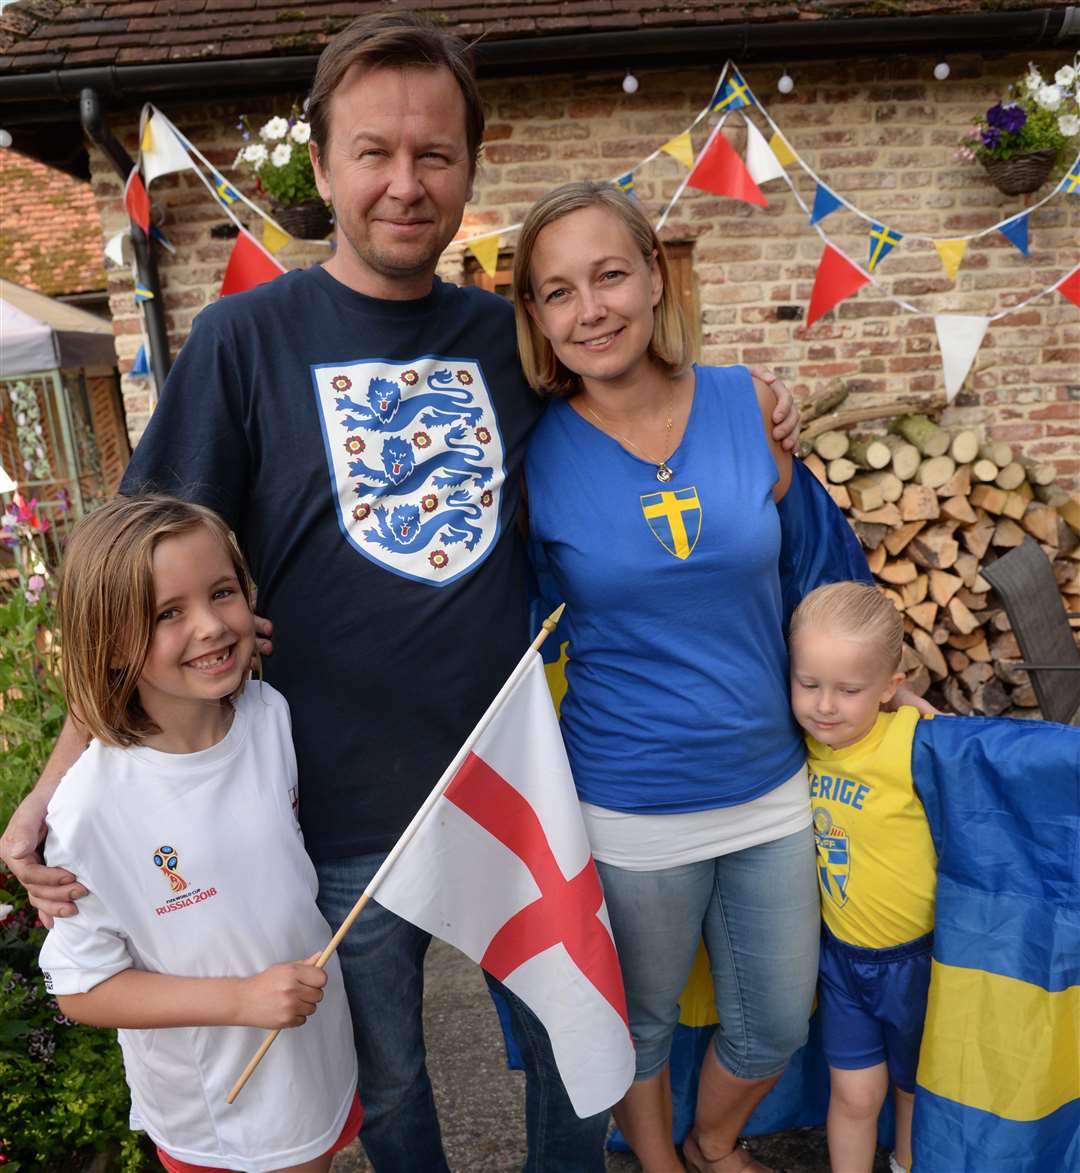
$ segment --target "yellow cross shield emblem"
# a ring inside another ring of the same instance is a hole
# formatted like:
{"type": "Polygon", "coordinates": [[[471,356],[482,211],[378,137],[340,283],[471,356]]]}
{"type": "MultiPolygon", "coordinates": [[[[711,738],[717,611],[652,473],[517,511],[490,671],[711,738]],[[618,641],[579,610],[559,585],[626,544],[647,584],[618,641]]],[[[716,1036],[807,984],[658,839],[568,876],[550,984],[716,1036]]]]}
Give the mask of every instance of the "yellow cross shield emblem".
{"type": "Polygon", "coordinates": [[[664,491],[642,495],[640,499],[644,517],[652,533],[667,551],[681,560],[688,558],[697,544],[701,529],[701,506],[695,486],[685,489],[664,491]]]}
{"type": "Polygon", "coordinates": [[[847,904],[851,863],[850,848],[847,832],[833,823],[828,811],[821,806],[814,810],[813,819],[819,876],[822,890],[833,905],[840,908],[847,904]]]}

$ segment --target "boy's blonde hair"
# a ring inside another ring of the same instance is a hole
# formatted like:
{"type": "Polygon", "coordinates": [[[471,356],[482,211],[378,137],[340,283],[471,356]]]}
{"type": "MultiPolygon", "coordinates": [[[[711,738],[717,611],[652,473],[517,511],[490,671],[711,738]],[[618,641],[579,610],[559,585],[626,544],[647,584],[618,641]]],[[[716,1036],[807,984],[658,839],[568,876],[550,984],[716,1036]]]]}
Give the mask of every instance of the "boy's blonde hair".
{"type": "Polygon", "coordinates": [[[161,494],[116,498],[91,513],[76,526],[66,548],[61,574],[58,603],[61,632],[61,662],[69,709],[93,736],[107,744],[130,746],[159,731],[140,705],[137,688],[154,635],[156,612],[152,564],[153,552],[162,540],[188,533],[202,526],[219,538],[230,559],[245,598],[251,606],[251,580],[243,556],[226,524],[213,510],[161,494]]]}
{"type": "Polygon", "coordinates": [[[844,581],[816,588],[803,598],[793,614],[790,625],[790,639],[794,639],[800,630],[809,627],[825,629],[835,636],[875,644],[886,669],[891,673],[898,671],[902,656],[903,622],[899,613],[891,602],[876,586],[856,581],[844,581]]]}
{"type": "Polygon", "coordinates": [[[576,211],[595,206],[605,208],[624,223],[647,265],[655,254],[663,286],[661,298],[654,310],[654,325],[648,353],[673,377],[683,373],[694,359],[694,342],[676,293],[664,248],[638,202],[606,182],[578,181],[562,185],[541,198],[528,213],[520,231],[513,265],[513,292],[518,350],[523,371],[531,387],[541,393],[568,399],[581,390],[580,377],[559,362],[552,347],[529,314],[526,303],[533,299],[530,276],[531,260],[539,233],[548,225],[576,211]]]}

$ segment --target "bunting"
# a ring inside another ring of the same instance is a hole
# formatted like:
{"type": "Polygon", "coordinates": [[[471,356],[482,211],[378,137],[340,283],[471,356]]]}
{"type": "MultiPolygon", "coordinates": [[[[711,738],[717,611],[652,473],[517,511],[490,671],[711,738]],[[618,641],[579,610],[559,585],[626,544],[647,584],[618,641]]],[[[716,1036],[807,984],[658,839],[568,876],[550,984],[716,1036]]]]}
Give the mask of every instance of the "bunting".
{"type": "Polygon", "coordinates": [[[293,239],[290,235],[281,230],[274,222],[264,217],[262,224],[262,244],[270,253],[276,253],[293,239]]]}
{"type": "Polygon", "coordinates": [[[124,265],[123,245],[124,239],[130,235],[130,229],[123,229],[110,237],[105,246],[104,253],[107,259],[119,266],[124,265]]]}
{"type": "Polygon", "coordinates": [[[692,141],[689,131],[685,131],[665,142],[660,149],[674,158],[688,169],[692,169],[694,160],[692,141]]]}
{"type": "Polygon", "coordinates": [[[1062,280],[1055,288],[1080,308],[1080,264],[1062,280]]]}
{"type": "Polygon", "coordinates": [[[148,233],[150,220],[150,202],[146,189],[140,176],[137,165],[132,168],[125,186],[123,200],[126,209],[131,220],[139,226],[144,233],[148,233]]]}
{"type": "Polygon", "coordinates": [[[1014,218],[1001,225],[999,230],[1025,257],[1029,255],[1029,218],[1028,213],[1014,218]]]}
{"type": "Polygon", "coordinates": [[[946,273],[950,280],[955,280],[958,270],[967,247],[967,239],[947,239],[945,240],[935,240],[934,244],[946,273]]]}
{"type": "Polygon", "coordinates": [[[812,213],[810,219],[810,224],[813,225],[818,223],[838,208],[843,206],[843,201],[822,183],[818,182],[816,187],[812,213]]]}
{"type": "Polygon", "coordinates": [[[142,281],[136,281],[134,288],[134,299],[137,305],[154,299],[154,294],[142,281]]]}
{"type": "Polygon", "coordinates": [[[874,222],[871,227],[870,233],[868,269],[872,273],[881,261],[903,239],[902,234],[882,224],[874,222]]]}
{"type": "Polygon", "coordinates": [[[631,197],[635,197],[635,184],[633,171],[629,171],[617,177],[614,181],[614,186],[619,190],[631,197]]]}
{"type": "Polygon", "coordinates": [[[145,343],[141,343],[139,347],[131,368],[128,373],[132,376],[145,376],[151,374],[147,354],[147,349],[145,343]]]}
{"type": "Polygon", "coordinates": [[[816,275],[807,317],[807,328],[839,302],[855,292],[870,280],[869,276],[833,245],[826,243],[816,275]]]}
{"type": "Polygon", "coordinates": [[[217,172],[213,172],[212,177],[213,189],[217,197],[225,206],[229,206],[235,203],[241,198],[238,192],[217,172]]]}
{"type": "Polygon", "coordinates": [[[769,140],[769,145],[775,155],[781,164],[785,167],[796,161],[796,156],[783,136],[779,131],[776,131],[769,140]]]}
{"type": "Polygon", "coordinates": [[[497,271],[501,233],[495,233],[475,239],[470,243],[469,248],[485,273],[493,279],[497,271]]]}
{"type": "Polygon", "coordinates": [[[166,120],[156,116],[151,106],[144,110],[144,125],[140,148],[140,166],[145,184],[148,188],[152,181],[162,175],[195,168],[191,157],[166,120]]]}
{"type": "Polygon", "coordinates": [[[696,163],[687,180],[689,186],[715,194],[743,201],[763,207],[767,206],[767,201],[748,171],[742,160],[718,128],[713,134],[696,163]]]}
{"type": "Polygon", "coordinates": [[[725,112],[756,104],[756,100],[736,67],[732,66],[730,72],[730,78],[721,87],[711,107],[714,112],[725,112]]]}
{"type": "Polygon", "coordinates": [[[755,182],[759,185],[784,176],[784,169],[775,153],[752,122],[746,121],[747,139],[745,159],[747,170],[755,182]]]}
{"type": "Polygon", "coordinates": [[[976,316],[944,314],[934,316],[934,323],[942,356],[947,402],[952,402],[967,377],[990,323],[990,318],[976,316]]]}
{"type": "Polygon", "coordinates": [[[1069,194],[1080,195],[1080,159],[1078,159],[1070,171],[1066,174],[1061,183],[1058,190],[1062,190],[1069,194]]]}
{"type": "Polygon", "coordinates": [[[221,288],[222,296],[238,293],[278,277],[287,270],[245,230],[241,229],[236,239],[226,269],[221,288]]]}

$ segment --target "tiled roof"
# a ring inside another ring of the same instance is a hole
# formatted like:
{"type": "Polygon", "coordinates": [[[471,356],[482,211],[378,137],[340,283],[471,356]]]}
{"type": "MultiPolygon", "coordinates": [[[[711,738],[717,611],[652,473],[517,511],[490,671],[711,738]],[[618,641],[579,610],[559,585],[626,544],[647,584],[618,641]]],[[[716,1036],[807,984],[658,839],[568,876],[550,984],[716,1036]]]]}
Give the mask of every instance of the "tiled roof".
{"type": "MultiPolygon", "coordinates": [[[[0,69],[20,73],[84,67],[313,54],[356,15],[388,7],[384,0],[167,0],[18,0],[0,12],[0,69]]],[[[431,11],[445,28],[469,39],[501,40],[606,32],[627,32],[706,25],[972,14],[986,12],[989,6],[977,0],[662,0],[442,0],[406,0],[401,6],[431,11]]],[[[992,10],[1024,10],[1068,7],[1070,0],[1004,0],[992,10]]]]}
{"type": "Polygon", "coordinates": [[[106,287],[99,214],[90,185],[11,150],[0,150],[0,189],[4,194],[0,207],[0,277],[50,296],[102,290],[106,287]]]}

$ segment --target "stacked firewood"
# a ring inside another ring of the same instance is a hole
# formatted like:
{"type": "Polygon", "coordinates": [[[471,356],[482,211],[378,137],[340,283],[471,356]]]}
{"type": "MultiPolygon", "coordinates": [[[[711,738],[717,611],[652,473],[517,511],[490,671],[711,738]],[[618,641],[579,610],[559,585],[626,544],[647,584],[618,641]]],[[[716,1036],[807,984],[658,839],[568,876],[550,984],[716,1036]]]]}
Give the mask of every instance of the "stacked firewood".
{"type": "Polygon", "coordinates": [[[1050,557],[1066,609],[1080,612],[1080,501],[1055,484],[1055,467],[1024,460],[1005,443],[986,441],[974,430],[946,431],[925,414],[913,411],[889,419],[887,407],[835,410],[845,394],[834,387],[804,407],[804,417],[817,415],[803,429],[804,461],[849,518],[879,585],[903,615],[906,636],[903,667],[914,690],[947,711],[963,714],[1037,716],[1035,692],[1026,673],[1015,667],[1022,656],[1004,609],[980,569],[1031,535],[1050,557]],[[870,420],[882,421],[866,431],[870,420]]]}

